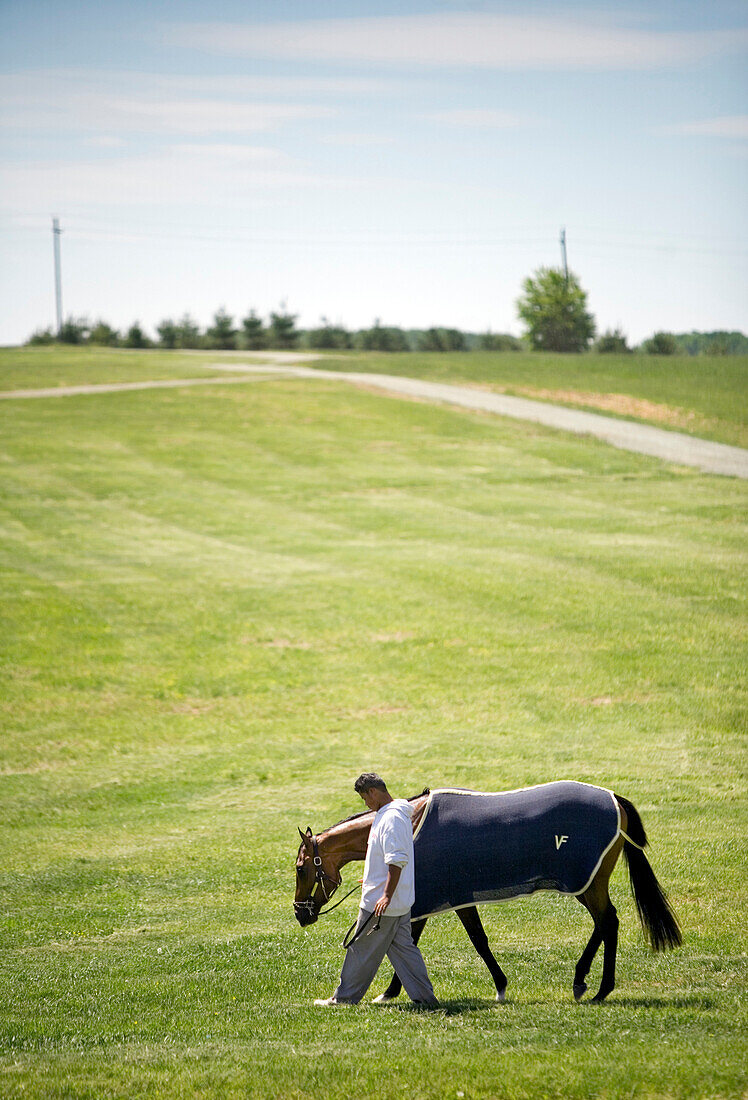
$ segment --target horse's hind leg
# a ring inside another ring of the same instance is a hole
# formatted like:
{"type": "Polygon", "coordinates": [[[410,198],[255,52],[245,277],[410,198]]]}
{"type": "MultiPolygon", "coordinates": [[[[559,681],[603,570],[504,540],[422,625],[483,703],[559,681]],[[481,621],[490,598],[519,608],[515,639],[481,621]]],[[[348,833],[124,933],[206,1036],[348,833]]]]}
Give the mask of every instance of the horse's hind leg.
{"type": "Polygon", "coordinates": [[[574,996],[578,1001],[587,989],[585,980],[601,942],[604,948],[602,981],[592,1003],[601,1003],[614,988],[619,923],[616,910],[610,900],[608,889],[609,878],[622,847],[622,841],[618,841],[607,855],[601,867],[587,891],[578,898],[592,916],[595,926],[591,937],[576,966],[574,980],[574,996]]]}
{"type": "Polygon", "coordinates": [[[600,987],[590,1003],[601,1003],[615,987],[615,974],[619,920],[615,908],[609,900],[607,906],[602,912],[596,911],[588,903],[584,902],[595,920],[595,928],[585,949],[576,966],[573,986],[575,999],[579,1000],[587,990],[586,977],[601,942],[604,948],[603,971],[600,987]]]}
{"type": "MultiPolygon", "coordinates": [[[[396,998],[400,993],[402,989],[402,984],[397,974],[393,972],[392,978],[386,990],[374,999],[374,1003],[386,1003],[396,998]]],[[[414,944],[417,944],[426,923],[427,918],[412,922],[411,927],[411,932],[414,944]]]]}
{"type": "Polygon", "coordinates": [[[507,985],[507,979],[490,948],[486,934],[476,907],[472,906],[456,910],[457,914],[466,930],[473,946],[485,963],[489,970],[496,986],[496,998],[502,1003],[505,999],[505,993],[507,985]]]}

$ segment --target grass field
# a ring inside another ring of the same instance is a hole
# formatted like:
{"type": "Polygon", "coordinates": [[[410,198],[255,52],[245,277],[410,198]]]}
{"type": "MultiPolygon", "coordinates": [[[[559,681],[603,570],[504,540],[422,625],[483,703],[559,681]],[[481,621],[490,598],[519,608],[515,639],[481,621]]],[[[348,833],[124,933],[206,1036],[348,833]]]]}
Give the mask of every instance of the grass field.
{"type": "MultiPolygon", "coordinates": [[[[746,1092],[745,647],[745,483],[696,473],[535,426],[382,397],[334,383],[279,379],[238,386],[115,394],[0,404],[2,477],[2,846],[0,1095],[11,1097],[460,1097],[740,1097],[746,1092]],[[637,804],[652,840],[651,861],[683,922],[684,948],[656,957],[645,950],[622,868],[612,882],[621,921],[618,988],[600,1009],[572,1001],[572,968],[589,934],[589,919],[575,901],[548,894],[483,909],[488,936],[509,979],[509,1004],[495,1005],[490,977],[452,914],[431,921],[420,941],[443,1011],[420,1015],[403,1003],[324,1012],[310,1003],[334,989],[354,899],[309,931],[299,930],[291,909],[298,825],[320,828],[359,808],[351,780],[368,767],[382,771],[398,795],[445,783],[498,790],[567,776],[610,786],[637,804]]],[[[50,385],[54,358],[26,370],[26,385],[50,385]]],[[[72,357],[65,364],[66,381],[92,380],[72,357]]]]}
{"type": "Polygon", "coordinates": [[[347,355],[330,367],[406,375],[436,381],[478,385],[489,389],[637,420],[738,446],[748,447],[748,356],[709,357],[626,355],[558,355],[534,353],[468,353],[445,354],[347,355]]]}
{"type": "MultiPolygon", "coordinates": [[[[328,369],[386,373],[475,386],[641,421],[738,446],[748,447],[748,357],[675,357],[587,355],[548,355],[536,353],[383,354],[353,353],[325,353],[320,365],[328,369]]],[[[212,376],[211,364],[224,360],[239,366],[243,357],[240,353],[164,351],[141,351],[88,347],[27,347],[0,349],[0,390],[40,387],[212,376]]],[[[257,362],[263,353],[246,353],[247,360],[257,362]]]]}
{"type": "Polygon", "coordinates": [[[215,372],[207,366],[213,356],[180,351],[148,351],[97,347],[53,346],[0,348],[0,390],[59,387],[117,382],[135,382],[160,379],[212,376],[215,372]]]}

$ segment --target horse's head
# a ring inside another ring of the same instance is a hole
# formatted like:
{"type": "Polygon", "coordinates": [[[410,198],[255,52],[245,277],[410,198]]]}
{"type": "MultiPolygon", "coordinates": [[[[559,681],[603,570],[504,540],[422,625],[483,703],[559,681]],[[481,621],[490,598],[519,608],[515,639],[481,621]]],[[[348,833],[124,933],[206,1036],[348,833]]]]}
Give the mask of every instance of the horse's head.
{"type": "Polygon", "coordinates": [[[305,833],[298,829],[301,839],[296,862],[296,884],[294,904],[295,916],[301,926],[305,927],[316,922],[325,903],[330,900],[341,881],[338,869],[332,861],[321,853],[317,838],[308,827],[305,833]]]}

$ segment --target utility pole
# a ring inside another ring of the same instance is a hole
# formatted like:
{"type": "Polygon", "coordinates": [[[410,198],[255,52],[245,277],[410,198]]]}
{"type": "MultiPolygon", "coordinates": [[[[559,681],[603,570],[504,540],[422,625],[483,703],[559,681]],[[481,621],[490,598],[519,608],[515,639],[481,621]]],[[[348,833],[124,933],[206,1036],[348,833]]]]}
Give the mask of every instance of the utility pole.
{"type": "Polygon", "coordinates": [[[562,255],[562,260],[565,282],[568,282],[568,271],[566,245],[566,232],[565,228],[561,228],[560,240],[562,255]]]}
{"type": "Polygon", "coordinates": [[[61,275],[60,248],[60,238],[62,231],[59,225],[59,219],[54,216],[52,220],[53,232],[54,254],[55,280],[57,336],[60,335],[62,327],[62,298],[61,275]]]}

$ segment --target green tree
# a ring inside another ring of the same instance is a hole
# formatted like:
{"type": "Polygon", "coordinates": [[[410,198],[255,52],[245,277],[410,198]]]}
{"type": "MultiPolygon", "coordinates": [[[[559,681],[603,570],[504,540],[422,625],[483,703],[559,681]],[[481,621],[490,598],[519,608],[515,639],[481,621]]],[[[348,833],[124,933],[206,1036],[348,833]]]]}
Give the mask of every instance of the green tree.
{"type": "Polygon", "coordinates": [[[300,335],[295,326],[297,316],[285,312],[281,306],[281,311],[271,313],[269,331],[269,347],[280,349],[291,349],[297,346],[300,335]]]}
{"type": "Polygon", "coordinates": [[[242,321],[242,343],[245,348],[251,350],[261,350],[267,347],[268,339],[268,334],[261,319],[253,309],[242,321]]]}
{"type": "Polygon", "coordinates": [[[481,350],[490,351],[522,351],[522,344],[519,339],[509,334],[497,333],[489,332],[481,335],[479,343],[481,350]]]}
{"type": "Polygon", "coordinates": [[[466,350],[466,341],[463,333],[456,329],[432,328],[422,333],[418,341],[418,351],[437,351],[445,352],[466,350]]]}
{"type": "Polygon", "coordinates": [[[585,350],[595,335],[594,317],[587,310],[587,296],[576,276],[570,273],[567,278],[561,269],[541,267],[523,282],[523,294],[517,302],[519,316],[527,326],[527,334],[533,349],[560,352],[577,352],[585,350]]]}
{"type": "Polygon", "coordinates": [[[360,331],[357,335],[356,344],[364,350],[387,352],[394,352],[409,351],[410,347],[407,336],[402,329],[394,327],[382,327],[378,318],[371,329],[360,331]]]}
{"type": "Polygon", "coordinates": [[[140,349],[151,346],[151,342],[145,334],[139,323],[136,321],[131,325],[126,334],[124,340],[124,346],[128,348],[140,349]]]}
{"type": "Polygon", "coordinates": [[[726,336],[716,336],[713,340],[706,345],[705,354],[709,356],[725,356],[729,354],[729,343],[726,336]]]}
{"type": "Polygon", "coordinates": [[[353,343],[351,335],[345,328],[333,325],[323,316],[321,327],[309,331],[307,335],[308,347],[316,349],[350,349],[353,343]]]}
{"type": "Polygon", "coordinates": [[[58,336],[59,341],[66,344],[78,345],[84,343],[88,336],[90,328],[88,321],[84,318],[77,318],[69,317],[61,326],[58,336]]]}
{"type": "Polygon", "coordinates": [[[601,354],[622,354],[629,353],[631,350],[628,345],[626,336],[618,328],[612,331],[608,330],[599,337],[594,346],[594,350],[601,354]]]}
{"type": "Polygon", "coordinates": [[[234,327],[233,318],[222,308],[215,313],[213,320],[213,325],[206,330],[206,343],[208,347],[219,350],[230,350],[236,348],[236,339],[237,331],[234,327]]]}
{"type": "Polygon", "coordinates": [[[172,349],[176,348],[178,344],[179,333],[177,324],[171,319],[164,319],[156,328],[159,338],[159,343],[163,348],[172,349]]]}
{"type": "Polygon", "coordinates": [[[102,346],[117,346],[119,339],[119,333],[107,323],[100,319],[96,323],[91,329],[88,339],[89,343],[102,346]]]}
{"type": "Polygon", "coordinates": [[[50,327],[45,329],[37,329],[27,341],[27,345],[36,346],[50,345],[57,342],[57,337],[50,327]]]}
{"type": "Polygon", "coordinates": [[[202,344],[200,329],[188,312],[177,322],[176,328],[177,332],[177,337],[176,346],[180,348],[200,348],[202,344]]]}
{"type": "Polygon", "coordinates": [[[643,343],[642,348],[646,354],[653,355],[668,356],[675,355],[678,350],[677,342],[675,338],[671,333],[663,332],[657,332],[650,338],[643,343]]]}

